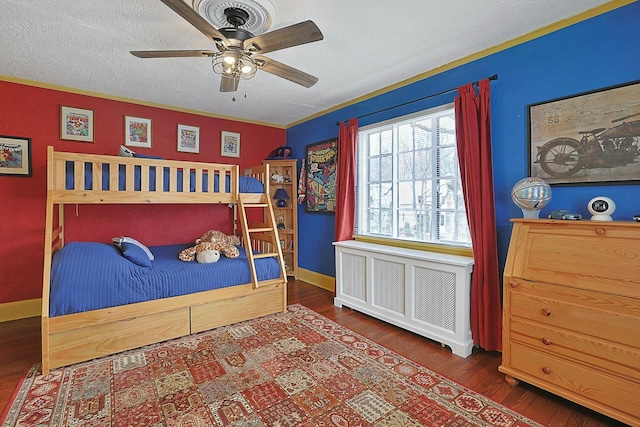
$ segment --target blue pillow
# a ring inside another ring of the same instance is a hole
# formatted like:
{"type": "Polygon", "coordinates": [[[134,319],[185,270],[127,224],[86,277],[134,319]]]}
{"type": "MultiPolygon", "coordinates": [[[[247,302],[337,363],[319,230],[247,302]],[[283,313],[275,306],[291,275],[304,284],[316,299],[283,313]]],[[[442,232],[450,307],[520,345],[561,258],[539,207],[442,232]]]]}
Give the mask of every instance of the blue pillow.
{"type": "Polygon", "coordinates": [[[159,156],[143,154],[138,153],[134,153],[133,156],[133,157],[137,158],[156,159],[160,160],[164,160],[164,158],[159,156]]]}
{"type": "Polygon", "coordinates": [[[114,237],[112,240],[116,246],[122,249],[121,246],[122,243],[126,242],[137,246],[144,251],[147,256],[149,260],[154,260],[154,256],[152,252],[148,248],[148,247],[143,244],[135,239],[130,237],[126,237],[122,236],[123,237],[114,237]]]}
{"type": "Polygon", "coordinates": [[[133,243],[127,241],[123,241],[119,247],[122,253],[123,257],[132,262],[142,267],[151,267],[151,261],[149,257],[145,251],[139,246],[133,243]]]}

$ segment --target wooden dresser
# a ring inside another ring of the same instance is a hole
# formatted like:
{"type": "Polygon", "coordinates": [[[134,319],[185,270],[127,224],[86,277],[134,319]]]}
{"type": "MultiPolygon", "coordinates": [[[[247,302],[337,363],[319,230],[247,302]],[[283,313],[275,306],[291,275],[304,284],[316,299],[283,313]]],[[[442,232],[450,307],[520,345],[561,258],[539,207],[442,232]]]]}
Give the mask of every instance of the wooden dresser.
{"type": "Polygon", "coordinates": [[[502,364],[499,368],[510,384],[515,385],[521,380],[634,426],[640,426],[640,224],[632,222],[617,222],[538,220],[513,220],[513,229],[504,274],[504,307],[502,364]]]}

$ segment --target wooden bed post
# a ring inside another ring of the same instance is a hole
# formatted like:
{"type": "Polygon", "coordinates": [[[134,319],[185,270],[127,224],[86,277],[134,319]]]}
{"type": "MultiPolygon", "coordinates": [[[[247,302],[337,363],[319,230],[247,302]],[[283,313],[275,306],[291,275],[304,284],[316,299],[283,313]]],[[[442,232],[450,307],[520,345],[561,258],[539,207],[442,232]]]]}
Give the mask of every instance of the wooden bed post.
{"type": "Polygon", "coordinates": [[[51,170],[53,166],[53,147],[49,146],[47,149],[47,195],[45,224],[44,255],[42,300],[41,319],[41,338],[42,360],[42,373],[46,375],[49,371],[49,305],[50,277],[52,255],[52,244],[53,222],[54,208],[52,200],[53,183],[51,170]]]}

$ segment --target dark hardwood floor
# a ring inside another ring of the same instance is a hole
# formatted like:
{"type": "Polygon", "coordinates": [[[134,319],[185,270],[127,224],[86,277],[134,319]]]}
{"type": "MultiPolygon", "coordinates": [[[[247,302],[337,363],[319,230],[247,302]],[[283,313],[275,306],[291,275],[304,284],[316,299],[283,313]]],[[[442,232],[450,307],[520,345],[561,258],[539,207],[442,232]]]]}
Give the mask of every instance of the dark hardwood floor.
{"type": "MultiPolygon", "coordinates": [[[[347,308],[340,309],[333,306],[333,293],[299,281],[289,281],[289,304],[299,303],[340,324],[414,361],[510,408],[545,426],[585,427],[620,426],[625,425],[524,383],[513,388],[504,382],[504,376],[496,370],[501,361],[501,353],[476,351],[466,359],[453,355],[450,350],[433,341],[403,330],[347,308]]],[[[38,362],[40,357],[40,318],[31,318],[0,323],[0,413],[4,410],[20,379],[29,367],[38,362]]]]}

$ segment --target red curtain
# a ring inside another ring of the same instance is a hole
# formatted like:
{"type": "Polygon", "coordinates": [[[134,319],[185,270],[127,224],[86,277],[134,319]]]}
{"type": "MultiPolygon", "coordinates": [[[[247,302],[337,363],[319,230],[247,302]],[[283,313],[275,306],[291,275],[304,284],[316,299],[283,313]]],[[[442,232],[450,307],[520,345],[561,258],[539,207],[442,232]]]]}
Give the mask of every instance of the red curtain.
{"type": "Polygon", "coordinates": [[[358,127],[358,123],[357,118],[351,118],[348,123],[341,122],[339,131],[338,146],[338,157],[336,184],[335,241],[349,240],[353,239],[355,215],[356,162],[356,154],[358,127]]]}
{"type": "Polygon", "coordinates": [[[474,268],[471,287],[471,325],[474,342],[486,351],[502,350],[502,311],[497,249],[496,223],[495,219],[491,143],[490,112],[490,80],[486,79],[479,82],[477,93],[473,83],[458,87],[459,96],[455,98],[455,106],[457,145],[465,204],[469,224],[474,256],[474,268]]]}

